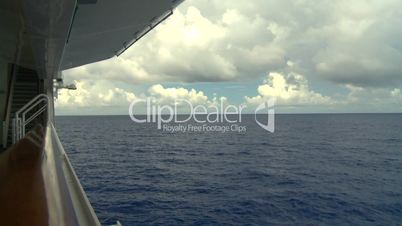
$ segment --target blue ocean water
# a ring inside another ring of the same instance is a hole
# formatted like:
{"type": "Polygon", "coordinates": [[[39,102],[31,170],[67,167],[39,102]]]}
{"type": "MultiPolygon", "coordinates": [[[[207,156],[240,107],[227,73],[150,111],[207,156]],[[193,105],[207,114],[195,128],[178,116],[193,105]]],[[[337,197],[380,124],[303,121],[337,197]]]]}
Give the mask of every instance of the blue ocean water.
{"type": "Polygon", "coordinates": [[[212,132],[170,133],[157,130],[154,124],[134,124],[128,116],[57,116],[57,127],[59,135],[86,192],[100,220],[107,225],[119,220],[124,225],[402,225],[402,114],[314,114],[308,115],[276,115],[276,132],[272,134],[260,128],[254,121],[254,116],[244,116],[242,124],[248,127],[245,133],[230,132],[226,133],[212,132]]]}

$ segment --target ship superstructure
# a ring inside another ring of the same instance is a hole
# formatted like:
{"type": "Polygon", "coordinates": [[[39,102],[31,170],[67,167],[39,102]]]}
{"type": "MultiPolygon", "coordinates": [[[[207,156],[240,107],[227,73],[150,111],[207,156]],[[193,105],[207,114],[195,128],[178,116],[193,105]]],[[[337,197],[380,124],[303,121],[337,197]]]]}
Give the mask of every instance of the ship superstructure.
{"type": "Polygon", "coordinates": [[[59,139],[55,128],[54,117],[54,95],[58,88],[76,88],[63,84],[61,73],[64,70],[107,59],[121,54],[142,37],[172,14],[174,9],[182,0],[47,0],[3,0],[0,4],[0,166],[0,225],[25,225],[36,226],[55,225],[59,226],[86,225],[101,225],[84,192],[59,139]]]}

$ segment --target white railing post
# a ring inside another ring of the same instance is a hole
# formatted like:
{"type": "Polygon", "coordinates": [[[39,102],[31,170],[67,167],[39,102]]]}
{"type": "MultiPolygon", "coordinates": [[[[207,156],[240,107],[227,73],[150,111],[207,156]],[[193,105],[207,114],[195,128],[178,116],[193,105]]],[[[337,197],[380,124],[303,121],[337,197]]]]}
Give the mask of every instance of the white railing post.
{"type": "Polygon", "coordinates": [[[27,112],[24,112],[21,120],[21,127],[22,135],[20,139],[24,136],[25,136],[26,132],[25,131],[25,113],[27,112]]]}
{"type": "Polygon", "coordinates": [[[18,126],[19,130],[19,133],[18,140],[22,139],[23,136],[22,131],[22,127],[23,127],[22,123],[21,118],[19,118],[17,119],[18,123],[19,127],[18,126]]]}
{"type": "Polygon", "coordinates": [[[49,101],[49,99],[47,95],[43,94],[40,94],[34,98],[26,104],[19,110],[15,113],[15,117],[13,120],[12,140],[13,144],[14,144],[24,137],[26,133],[26,127],[32,120],[41,115],[41,113],[45,112],[46,111],[47,113],[47,108],[49,101]],[[44,105],[40,106],[39,110],[36,110],[28,120],[26,120],[26,115],[27,113],[32,111],[36,106],[37,108],[39,104],[43,104],[44,105]],[[22,117],[20,117],[20,114],[22,114],[22,117]]]}
{"type": "Polygon", "coordinates": [[[16,142],[16,119],[14,119],[16,118],[12,119],[12,143],[15,144],[16,142]]]}

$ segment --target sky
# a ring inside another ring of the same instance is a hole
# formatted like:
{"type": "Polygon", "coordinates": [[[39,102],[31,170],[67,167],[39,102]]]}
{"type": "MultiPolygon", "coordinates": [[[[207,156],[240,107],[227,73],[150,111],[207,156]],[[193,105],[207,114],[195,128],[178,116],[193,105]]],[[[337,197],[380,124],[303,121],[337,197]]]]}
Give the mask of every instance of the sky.
{"type": "Polygon", "coordinates": [[[280,0],[187,0],[177,8],[172,16],[118,57],[72,69],[63,72],[65,83],[75,83],[77,90],[60,90],[56,106],[56,113],[60,115],[87,115],[128,114],[128,108],[131,102],[149,97],[154,99],[157,103],[172,103],[178,99],[183,99],[195,104],[209,106],[222,102],[229,104],[246,106],[251,110],[271,97],[276,99],[276,110],[280,113],[319,113],[402,112],[402,1],[398,0],[280,0]]]}

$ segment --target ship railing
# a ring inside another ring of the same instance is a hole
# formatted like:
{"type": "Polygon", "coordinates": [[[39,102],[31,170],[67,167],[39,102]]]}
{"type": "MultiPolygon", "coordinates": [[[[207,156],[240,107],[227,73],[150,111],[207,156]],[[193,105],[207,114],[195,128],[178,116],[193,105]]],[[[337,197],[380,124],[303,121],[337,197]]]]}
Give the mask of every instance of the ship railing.
{"type": "Polygon", "coordinates": [[[49,97],[45,94],[39,94],[21,108],[15,113],[15,117],[12,123],[12,143],[14,144],[24,137],[26,133],[27,125],[42,115],[43,112],[47,112],[48,108],[49,101],[49,97]],[[28,113],[32,113],[28,116],[28,113]]]}
{"type": "Polygon", "coordinates": [[[66,225],[89,226],[101,226],[101,225],[89,201],[67,155],[55,129],[53,122],[49,121],[46,130],[44,148],[46,157],[43,160],[45,170],[43,176],[48,191],[48,208],[53,210],[49,216],[49,225],[68,226],[66,225]],[[70,222],[64,222],[66,218],[70,222]]]}

